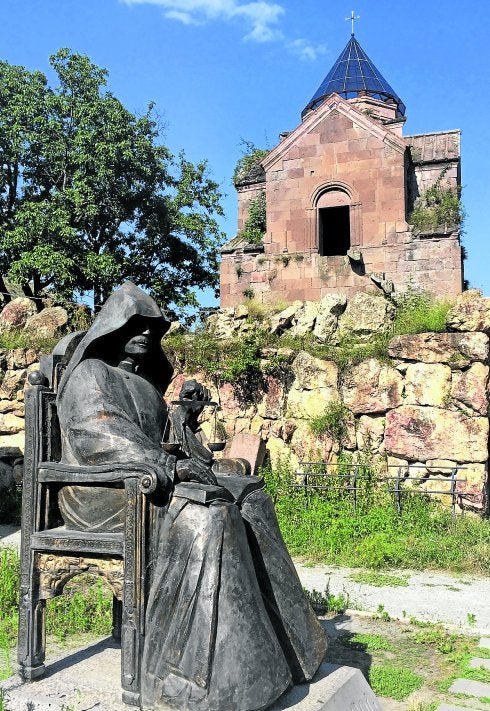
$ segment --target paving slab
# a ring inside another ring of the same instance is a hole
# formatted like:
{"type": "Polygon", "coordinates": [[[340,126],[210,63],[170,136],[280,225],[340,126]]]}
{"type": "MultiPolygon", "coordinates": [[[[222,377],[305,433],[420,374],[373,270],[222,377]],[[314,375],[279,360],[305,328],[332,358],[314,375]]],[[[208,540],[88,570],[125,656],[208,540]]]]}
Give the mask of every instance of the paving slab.
{"type": "Polygon", "coordinates": [[[8,525],[0,525],[0,546],[11,546],[16,548],[20,548],[20,537],[21,535],[20,528],[14,526],[8,525]]]}
{"type": "Polygon", "coordinates": [[[483,667],[488,670],[490,670],[490,659],[486,658],[480,658],[476,657],[471,659],[469,664],[470,668],[476,668],[483,667]]]}
{"type": "Polygon", "coordinates": [[[448,704],[442,704],[441,706],[437,707],[437,711],[479,711],[481,710],[471,708],[466,706],[464,707],[448,704]]]}
{"type": "Polygon", "coordinates": [[[463,693],[469,696],[480,697],[490,697],[490,683],[485,683],[467,679],[456,679],[449,689],[449,693],[463,693]]]}
{"type": "MultiPolygon", "coordinates": [[[[110,637],[72,652],[47,664],[45,676],[33,682],[22,682],[19,677],[12,677],[0,685],[6,693],[6,703],[9,711],[64,711],[71,706],[78,711],[128,711],[128,707],[122,703],[120,681],[120,649],[110,637]]],[[[382,711],[382,707],[360,671],[351,667],[323,663],[311,683],[295,686],[287,692],[271,707],[270,711],[349,711],[382,711]]],[[[165,711],[166,706],[159,706],[160,711],[165,711]]]]}
{"type": "Polygon", "coordinates": [[[482,637],[479,642],[479,647],[485,649],[490,649],[490,637],[482,637]]]}

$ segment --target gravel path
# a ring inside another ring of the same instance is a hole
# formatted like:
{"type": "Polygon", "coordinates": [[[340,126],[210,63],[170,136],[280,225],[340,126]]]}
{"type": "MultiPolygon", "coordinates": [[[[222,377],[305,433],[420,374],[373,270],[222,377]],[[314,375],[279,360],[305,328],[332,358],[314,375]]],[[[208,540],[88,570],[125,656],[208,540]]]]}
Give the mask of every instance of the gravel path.
{"type": "Polygon", "coordinates": [[[336,595],[342,594],[348,597],[350,608],[368,612],[376,612],[381,604],[391,618],[406,619],[413,617],[422,621],[440,622],[472,635],[490,635],[490,578],[465,575],[452,575],[445,573],[429,571],[425,572],[402,570],[382,571],[406,580],[407,586],[378,586],[356,582],[350,577],[359,573],[358,569],[341,568],[321,565],[310,567],[296,561],[297,570],[304,586],[308,589],[323,592],[328,588],[329,592],[336,595]]]}

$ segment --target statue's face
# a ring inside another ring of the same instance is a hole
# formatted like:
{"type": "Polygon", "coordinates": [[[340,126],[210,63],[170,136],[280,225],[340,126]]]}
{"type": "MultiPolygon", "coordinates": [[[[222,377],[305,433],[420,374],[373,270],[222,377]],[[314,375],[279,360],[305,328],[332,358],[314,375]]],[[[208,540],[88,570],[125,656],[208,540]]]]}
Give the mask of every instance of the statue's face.
{"type": "Polygon", "coordinates": [[[128,339],[125,343],[124,348],[124,354],[134,357],[144,357],[150,352],[152,345],[152,333],[149,323],[142,321],[136,322],[128,335],[128,339]]]}

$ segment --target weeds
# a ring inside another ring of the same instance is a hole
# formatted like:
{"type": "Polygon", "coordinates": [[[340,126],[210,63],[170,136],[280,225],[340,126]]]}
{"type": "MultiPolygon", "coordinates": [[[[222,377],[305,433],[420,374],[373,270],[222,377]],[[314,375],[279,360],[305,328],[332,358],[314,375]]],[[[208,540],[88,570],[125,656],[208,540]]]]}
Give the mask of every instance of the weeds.
{"type": "Polygon", "coordinates": [[[340,637],[339,642],[344,646],[359,651],[367,652],[378,651],[393,651],[395,648],[391,641],[381,635],[369,633],[361,633],[353,634],[349,633],[340,637]]]}
{"type": "Polygon", "coordinates": [[[383,604],[379,604],[377,609],[375,613],[373,615],[373,619],[377,619],[382,621],[385,622],[389,622],[391,621],[391,617],[387,611],[385,609],[383,604]]]}
{"type": "Polygon", "coordinates": [[[8,702],[8,698],[7,694],[4,690],[0,688],[0,711],[8,711],[7,702],[8,702]]]}
{"type": "Polygon", "coordinates": [[[102,635],[111,633],[112,624],[112,597],[102,579],[87,575],[80,575],[73,579],[65,586],[63,595],[48,601],[46,615],[46,632],[53,635],[60,641],[66,639],[69,635],[89,632],[102,635]]]}
{"type": "Polygon", "coordinates": [[[241,180],[245,179],[250,171],[258,166],[268,153],[269,151],[265,149],[258,148],[253,142],[242,140],[242,155],[236,165],[233,176],[233,180],[234,184],[239,184],[241,180]]]}
{"type": "Polygon", "coordinates": [[[447,316],[452,304],[449,300],[434,299],[434,297],[425,293],[411,292],[406,295],[399,301],[393,325],[392,324],[391,335],[395,335],[413,334],[427,332],[442,332],[446,330],[447,324],[447,316]]]}
{"type": "Polygon", "coordinates": [[[337,614],[343,614],[349,607],[349,599],[348,595],[343,593],[336,595],[330,593],[328,585],[323,594],[315,589],[311,591],[304,589],[305,596],[306,596],[315,612],[319,615],[324,615],[328,612],[334,612],[337,614]]]}
{"type": "Polygon", "coordinates": [[[266,195],[265,190],[261,190],[249,201],[248,208],[248,215],[243,230],[239,235],[251,244],[261,244],[266,230],[266,195]]]}
{"type": "Polygon", "coordinates": [[[351,573],[350,578],[355,582],[366,584],[377,587],[408,587],[408,582],[407,577],[395,576],[397,575],[384,574],[376,571],[364,571],[360,572],[351,573]]]}
{"type": "Polygon", "coordinates": [[[465,218],[465,212],[461,203],[460,194],[460,189],[455,189],[449,186],[443,186],[442,181],[447,171],[446,167],[440,174],[436,182],[427,189],[423,193],[417,200],[415,206],[408,219],[417,232],[426,232],[442,228],[451,229],[462,225],[465,218]]]}
{"type": "Polygon", "coordinates": [[[427,622],[427,626],[415,634],[414,640],[417,644],[430,645],[442,654],[451,654],[456,650],[464,638],[462,636],[451,633],[438,624],[434,625],[427,622]]]}
{"type": "MultiPolygon", "coordinates": [[[[271,334],[266,327],[261,329],[256,326],[266,319],[267,315],[281,308],[282,304],[269,308],[255,300],[253,290],[248,288],[244,290],[252,333],[244,335],[240,333],[227,339],[218,339],[211,329],[201,329],[192,334],[176,334],[165,339],[164,346],[181,370],[190,374],[201,371],[212,377],[219,377],[223,380],[233,382],[237,372],[242,375],[251,366],[256,373],[260,370],[260,350],[267,347],[287,349],[295,353],[306,351],[318,359],[334,361],[341,372],[365,359],[374,358],[389,363],[388,347],[391,337],[398,335],[433,331],[437,332],[444,331],[450,303],[446,301],[436,301],[428,294],[414,293],[406,295],[400,302],[394,322],[388,331],[375,335],[366,343],[357,341],[350,337],[343,337],[338,344],[320,344],[311,333],[301,337],[293,337],[286,332],[280,336],[271,334]]],[[[327,412],[327,417],[311,424],[320,432],[330,418],[327,412]]]]}
{"type": "Polygon", "coordinates": [[[20,579],[19,559],[17,551],[12,548],[0,548],[0,680],[7,678],[12,674],[11,655],[12,647],[16,638],[18,619],[18,595],[20,579]]]}

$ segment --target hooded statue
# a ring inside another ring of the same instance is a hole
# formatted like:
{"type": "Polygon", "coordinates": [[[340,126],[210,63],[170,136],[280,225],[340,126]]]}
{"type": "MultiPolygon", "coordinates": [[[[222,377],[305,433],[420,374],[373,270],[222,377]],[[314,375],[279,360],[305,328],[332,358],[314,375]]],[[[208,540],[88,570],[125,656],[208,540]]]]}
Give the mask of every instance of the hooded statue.
{"type": "MultiPolygon", "coordinates": [[[[145,462],[155,467],[164,485],[169,488],[174,478],[175,457],[166,454],[159,446],[168,415],[162,396],[172,377],[172,368],[161,347],[160,340],[171,325],[153,299],[132,283],[126,283],[111,295],[74,352],[59,385],[57,399],[62,441],[62,457],[64,462],[74,464],[107,464],[119,462],[145,462]],[[152,332],[150,348],[143,365],[135,365],[124,358],[124,342],[139,324],[148,324],[152,332]],[[144,378],[136,373],[140,369],[144,378]]],[[[122,531],[124,524],[124,492],[113,488],[68,486],[59,491],[59,504],[65,523],[72,528],[88,530],[122,531]]]]}
{"type": "MultiPolygon", "coordinates": [[[[324,633],[302,590],[301,584],[283,541],[270,497],[263,490],[249,489],[239,500],[212,474],[213,455],[195,442],[190,425],[181,426],[183,445],[171,455],[160,446],[170,419],[162,396],[173,372],[159,344],[169,324],[153,300],[133,284],[126,284],[110,297],[90,328],[77,347],[59,384],[58,411],[62,436],[62,458],[66,463],[105,464],[120,462],[147,462],[156,469],[161,490],[167,495],[155,506],[151,548],[155,551],[146,614],[144,647],[141,662],[141,702],[144,709],[178,708],[187,711],[256,711],[269,707],[291,684],[311,679],[323,659],[326,647],[324,633]]],[[[121,491],[112,487],[65,487],[59,493],[60,508],[67,527],[118,531],[124,523],[124,502],[121,491]]]]}

